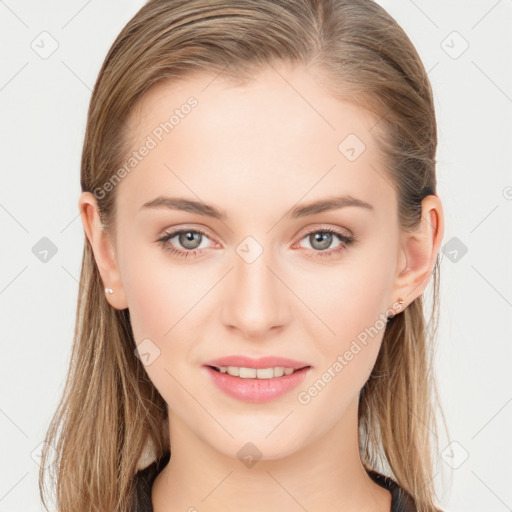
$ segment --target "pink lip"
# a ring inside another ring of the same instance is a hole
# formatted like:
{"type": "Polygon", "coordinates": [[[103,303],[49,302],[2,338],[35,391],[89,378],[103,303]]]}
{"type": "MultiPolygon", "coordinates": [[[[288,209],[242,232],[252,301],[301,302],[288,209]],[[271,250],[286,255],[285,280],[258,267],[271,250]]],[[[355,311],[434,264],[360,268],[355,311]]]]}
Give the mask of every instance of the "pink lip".
{"type": "Polygon", "coordinates": [[[229,396],[246,402],[257,403],[266,402],[277,398],[299,385],[305,378],[311,367],[304,368],[297,370],[291,374],[269,379],[243,378],[232,376],[226,373],[222,373],[208,366],[205,369],[216,386],[229,396]]]}
{"type": "Polygon", "coordinates": [[[244,356],[229,356],[213,360],[204,363],[205,366],[217,366],[215,367],[225,366],[246,367],[259,369],[275,367],[283,367],[296,369],[300,369],[310,365],[307,363],[285,358],[273,356],[268,356],[255,359],[244,356]]]}
{"type": "Polygon", "coordinates": [[[257,360],[242,356],[232,356],[210,361],[203,366],[216,386],[229,396],[249,403],[261,403],[276,399],[297,386],[303,381],[312,367],[304,363],[285,358],[271,357],[264,357],[257,360]],[[291,374],[269,379],[247,378],[246,379],[230,375],[213,369],[213,367],[228,366],[259,368],[284,367],[297,369],[291,374]]]}

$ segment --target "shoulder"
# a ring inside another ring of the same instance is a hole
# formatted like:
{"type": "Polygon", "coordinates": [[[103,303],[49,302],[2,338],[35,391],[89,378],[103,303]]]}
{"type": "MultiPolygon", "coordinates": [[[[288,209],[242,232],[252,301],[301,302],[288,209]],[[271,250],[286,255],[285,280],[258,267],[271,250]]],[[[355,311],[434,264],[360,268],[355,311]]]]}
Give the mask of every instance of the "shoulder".
{"type": "MultiPolygon", "coordinates": [[[[399,486],[398,483],[391,478],[369,469],[366,470],[369,476],[377,483],[389,491],[392,497],[391,508],[391,512],[417,512],[417,508],[414,500],[411,495],[399,486]]],[[[443,512],[442,510],[438,509],[437,512],[443,512]]]]}
{"type": "Polygon", "coordinates": [[[145,468],[138,471],[134,477],[135,497],[133,512],[153,512],[153,509],[151,499],[151,492],[154,481],[160,472],[170,459],[170,453],[155,461],[145,468]]]}

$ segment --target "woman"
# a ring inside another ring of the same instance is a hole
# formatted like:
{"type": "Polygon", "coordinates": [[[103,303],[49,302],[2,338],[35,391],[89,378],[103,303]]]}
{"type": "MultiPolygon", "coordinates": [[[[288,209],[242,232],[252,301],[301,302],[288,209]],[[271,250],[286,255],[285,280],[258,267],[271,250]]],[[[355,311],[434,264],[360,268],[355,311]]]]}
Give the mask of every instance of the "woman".
{"type": "Polygon", "coordinates": [[[79,207],[86,237],[73,354],[65,394],[50,427],[46,443],[58,452],[55,475],[58,511],[97,510],[127,511],[228,510],[312,510],[437,511],[432,480],[436,388],[431,361],[438,306],[438,253],[444,230],[442,203],[436,193],[435,160],[437,133],[431,86],[419,56],[405,33],[383,9],[369,0],[211,1],[150,0],[122,30],[105,59],[92,95],[83,150],[79,207]],[[426,326],[422,296],[432,274],[434,287],[432,320],[426,326]]]}

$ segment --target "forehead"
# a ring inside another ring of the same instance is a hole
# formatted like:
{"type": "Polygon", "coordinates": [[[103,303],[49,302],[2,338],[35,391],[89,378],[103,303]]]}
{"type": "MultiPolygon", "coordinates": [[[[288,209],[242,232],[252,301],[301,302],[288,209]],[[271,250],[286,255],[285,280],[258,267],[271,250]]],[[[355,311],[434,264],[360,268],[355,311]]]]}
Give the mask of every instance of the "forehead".
{"type": "Polygon", "coordinates": [[[124,203],[140,206],[158,195],[170,194],[211,200],[206,202],[226,205],[225,210],[237,201],[239,205],[257,209],[258,199],[289,203],[290,208],[302,198],[311,200],[335,193],[356,195],[369,202],[386,204],[394,201],[394,191],[385,175],[382,158],[372,134],[378,120],[368,111],[350,102],[337,99],[318,83],[311,71],[301,67],[269,68],[259,71],[250,82],[240,85],[215,75],[199,74],[174,82],[161,82],[151,88],[132,112],[128,121],[132,149],[137,152],[144,146],[150,147],[121,183],[119,192],[130,199],[124,203]]]}

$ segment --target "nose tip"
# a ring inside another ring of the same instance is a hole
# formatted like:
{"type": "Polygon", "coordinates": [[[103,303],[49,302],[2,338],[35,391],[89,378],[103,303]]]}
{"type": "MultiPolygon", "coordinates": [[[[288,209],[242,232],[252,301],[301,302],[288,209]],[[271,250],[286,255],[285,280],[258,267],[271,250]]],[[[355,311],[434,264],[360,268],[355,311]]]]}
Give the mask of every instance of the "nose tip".
{"type": "Polygon", "coordinates": [[[223,320],[226,325],[237,328],[247,336],[252,337],[262,337],[270,330],[275,330],[286,322],[285,309],[283,304],[282,285],[262,254],[250,263],[245,259],[241,257],[236,261],[234,271],[224,290],[225,296],[223,303],[223,320]]]}

